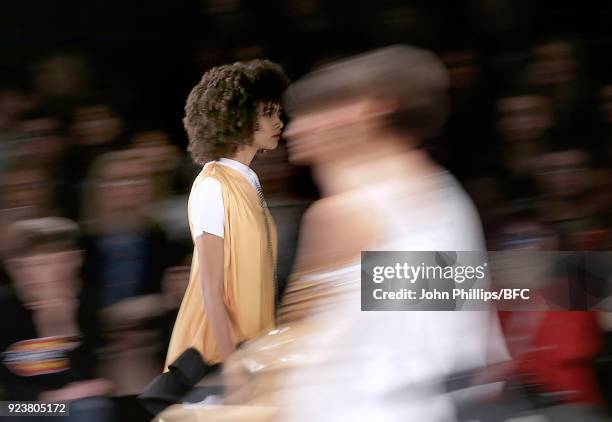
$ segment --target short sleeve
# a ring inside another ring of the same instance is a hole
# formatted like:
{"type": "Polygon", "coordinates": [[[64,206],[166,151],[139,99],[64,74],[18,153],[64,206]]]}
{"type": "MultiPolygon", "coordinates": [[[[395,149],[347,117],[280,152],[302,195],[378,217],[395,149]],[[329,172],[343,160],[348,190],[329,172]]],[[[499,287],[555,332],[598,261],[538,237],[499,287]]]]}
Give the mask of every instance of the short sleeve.
{"type": "Polygon", "coordinates": [[[196,238],[205,232],[224,238],[224,207],[221,186],[220,182],[216,179],[211,177],[206,177],[192,190],[189,204],[191,221],[194,238],[196,238]]]}

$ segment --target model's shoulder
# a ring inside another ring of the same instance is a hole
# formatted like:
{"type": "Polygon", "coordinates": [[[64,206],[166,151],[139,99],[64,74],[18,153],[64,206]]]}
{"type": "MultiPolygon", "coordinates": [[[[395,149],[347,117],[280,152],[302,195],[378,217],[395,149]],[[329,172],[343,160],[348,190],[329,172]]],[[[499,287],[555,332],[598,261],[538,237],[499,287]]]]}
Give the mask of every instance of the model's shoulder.
{"type": "Polygon", "coordinates": [[[211,175],[201,178],[197,178],[194,182],[192,187],[192,191],[200,191],[205,190],[212,187],[220,187],[221,183],[218,178],[211,175]]]}
{"type": "Polygon", "coordinates": [[[363,208],[363,204],[355,203],[347,198],[331,197],[316,202],[308,209],[303,217],[298,256],[296,267],[303,268],[324,267],[352,260],[359,256],[360,251],[366,249],[374,240],[378,227],[378,221],[373,215],[363,208]]]}
{"type": "Polygon", "coordinates": [[[200,180],[196,180],[193,185],[191,191],[190,196],[190,200],[195,200],[200,201],[205,200],[209,200],[212,198],[216,198],[220,197],[222,193],[221,182],[217,179],[212,176],[208,176],[200,180]]]}

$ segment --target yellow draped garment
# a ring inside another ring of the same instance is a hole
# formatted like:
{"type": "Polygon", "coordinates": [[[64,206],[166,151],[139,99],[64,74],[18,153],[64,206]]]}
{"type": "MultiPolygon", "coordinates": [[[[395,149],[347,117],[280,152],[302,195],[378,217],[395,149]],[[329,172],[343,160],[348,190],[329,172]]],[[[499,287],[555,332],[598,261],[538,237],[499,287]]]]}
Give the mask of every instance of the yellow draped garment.
{"type": "MultiPolygon", "coordinates": [[[[274,323],[275,295],[274,275],[277,253],[277,236],[275,224],[267,208],[263,208],[254,186],[241,174],[235,170],[213,162],[206,165],[194,182],[192,190],[207,177],[213,177],[220,182],[224,206],[224,302],[230,318],[232,330],[231,335],[234,344],[254,338],[263,331],[272,328],[274,323]],[[268,241],[270,235],[271,249],[268,241]]],[[[164,372],[168,370],[168,366],[189,347],[195,347],[209,364],[220,362],[220,357],[208,320],[204,302],[196,249],[194,249],[189,282],[175,323],[167,354],[164,372]]],[[[189,219],[192,238],[195,244],[191,213],[199,210],[189,208],[189,219]]]]}

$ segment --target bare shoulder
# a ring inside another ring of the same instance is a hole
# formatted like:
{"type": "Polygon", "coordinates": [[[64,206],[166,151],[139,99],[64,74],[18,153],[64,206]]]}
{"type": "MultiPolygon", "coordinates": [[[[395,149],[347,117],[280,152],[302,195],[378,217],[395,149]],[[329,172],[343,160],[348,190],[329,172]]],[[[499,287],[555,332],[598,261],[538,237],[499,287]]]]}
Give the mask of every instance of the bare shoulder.
{"type": "Polygon", "coordinates": [[[358,258],[361,251],[371,244],[377,231],[378,222],[372,213],[349,196],[325,198],[316,202],[308,209],[303,217],[296,261],[296,271],[304,271],[310,269],[327,267],[347,262],[358,258]]]}

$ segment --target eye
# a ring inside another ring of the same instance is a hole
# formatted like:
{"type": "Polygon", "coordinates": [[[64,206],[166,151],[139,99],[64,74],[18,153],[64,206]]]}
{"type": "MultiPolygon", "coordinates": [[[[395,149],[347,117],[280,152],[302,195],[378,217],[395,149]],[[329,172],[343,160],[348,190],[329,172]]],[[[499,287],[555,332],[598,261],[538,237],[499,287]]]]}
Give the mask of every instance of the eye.
{"type": "Polygon", "coordinates": [[[263,116],[271,118],[275,116],[280,118],[281,114],[281,109],[279,104],[271,103],[269,103],[264,106],[262,113],[263,116]]]}

